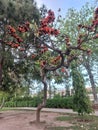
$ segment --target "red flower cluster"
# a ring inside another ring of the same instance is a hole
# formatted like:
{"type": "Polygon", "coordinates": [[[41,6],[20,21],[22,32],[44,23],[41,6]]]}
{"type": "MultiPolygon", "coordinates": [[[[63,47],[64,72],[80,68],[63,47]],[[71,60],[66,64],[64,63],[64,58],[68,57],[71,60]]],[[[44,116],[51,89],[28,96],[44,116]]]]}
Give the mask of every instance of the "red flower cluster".
{"type": "Polygon", "coordinates": [[[17,48],[21,45],[20,44],[12,42],[7,42],[8,43],[5,43],[13,48],[17,48]]]}
{"type": "Polygon", "coordinates": [[[34,54],[32,54],[31,57],[33,59],[37,56],[34,54]]]}
{"type": "Polygon", "coordinates": [[[48,48],[46,46],[42,46],[41,48],[41,52],[40,53],[42,54],[46,52],[47,50],[48,52],[48,48]]]}
{"type": "Polygon", "coordinates": [[[23,33],[29,31],[30,27],[29,29],[30,23],[28,21],[26,22],[22,25],[19,25],[18,27],[18,31],[23,33]]]}
{"type": "Polygon", "coordinates": [[[45,67],[46,63],[46,61],[44,60],[40,62],[40,67],[43,68],[45,67]]]}
{"type": "Polygon", "coordinates": [[[65,72],[65,68],[63,68],[65,67],[61,68],[61,72],[65,73],[63,72],[65,72]]]}
{"type": "Polygon", "coordinates": [[[89,55],[92,53],[91,49],[88,49],[87,52],[88,56],[89,55]]]}
{"type": "Polygon", "coordinates": [[[19,48],[20,51],[25,51],[25,48],[19,48]]]}
{"type": "Polygon", "coordinates": [[[92,22],[93,24],[91,25],[96,26],[98,25],[98,9],[97,7],[94,13],[94,20],[92,22]]]}
{"type": "Polygon", "coordinates": [[[66,36],[65,41],[67,46],[70,46],[70,40],[68,36],[66,36]]]}
{"type": "Polygon", "coordinates": [[[41,20],[41,25],[40,23],[41,27],[39,29],[40,34],[44,34],[42,33],[47,34],[48,34],[57,36],[59,33],[60,32],[56,29],[49,27],[48,24],[54,22],[55,16],[54,17],[54,12],[50,10],[48,12],[48,16],[45,18],[41,20]]]}
{"type": "Polygon", "coordinates": [[[97,34],[93,37],[94,39],[98,38],[98,34],[97,34]]]}
{"type": "Polygon", "coordinates": [[[57,36],[59,33],[60,32],[56,29],[54,29],[50,27],[46,26],[47,27],[40,28],[39,31],[41,33],[53,35],[57,36]]]}
{"type": "Polygon", "coordinates": [[[54,12],[50,10],[48,12],[48,16],[47,17],[42,19],[41,22],[41,27],[43,27],[47,26],[47,24],[54,22],[55,18],[54,12]]]}
{"type": "Polygon", "coordinates": [[[55,57],[52,61],[52,65],[53,64],[59,63],[57,62],[61,60],[61,56],[59,56],[55,57]]]}
{"type": "Polygon", "coordinates": [[[16,32],[15,28],[9,25],[8,28],[8,33],[17,40],[18,43],[23,42],[23,39],[16,34],[16,32]]]}
{"type": "Polygon", "coordinates": [[[8,30],[10,35],[11,34],[16,33],[16,32],[15,28],[10,25],[8,25],[8,30]]]}

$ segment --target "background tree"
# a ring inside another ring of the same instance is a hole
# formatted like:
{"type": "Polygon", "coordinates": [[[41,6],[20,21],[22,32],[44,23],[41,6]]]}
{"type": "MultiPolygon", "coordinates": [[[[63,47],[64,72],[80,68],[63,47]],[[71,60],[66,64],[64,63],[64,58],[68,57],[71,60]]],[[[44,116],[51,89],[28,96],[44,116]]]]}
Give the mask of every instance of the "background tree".
{"type": "MultiPolygon", "coordinates": [[[[90,6],[89,3],[86,3],[86,5],[82,7],[80,11],[76,11],[75,9],[69,9],[68,13],[67,13],[65,21],[64,19],[59,22],[64,25],[61,29],[62,33],[64,33],[66,34],[66,31],[69,36],[70,36],[71,42],[72,40],[71,44],[77,44],[77,38],[80,35],[79,41],[78,42],[80,42],[81,42],[82,38],[82,36],[85,35],[86,31],[86,30],[81,29],[81,31],[77,25],[78,24],[82,24],[86,25],[90,23],[92,21],[92,17],[94,8],[94,6],[90,6]],[[83,35],[81,35],[79,34],[82,34],[83,35]]],[[[84,40],[85,44],[84,48],[89,48],[94,52],[90,55],[86,55],[85,53],[81,54],[79,55],[81,55],[79,59],[83,61],[81,62],[83,66],[84,66],[86,71],[85,70],[85,74],[87,72],[92,89],[93,94],[95,102],[97,102],[96,83],[95,85],[95,76],[93,76],[93,71],[91,70],[94,70],[94,65],[96,60],[97,52],[96,54],[97,50],[97,39],[93,40],[95,39],[91,39],[88,41],[87,42],[85,38],[84,40]],[[95,42],[95,44],[91,44],[94,42],[95,42]]],[[[82,71],[84,71],[83,69],[82,71]]],[[[89,36],[90,38],[90,35],[89,36]]],[[[82,69],[82,66],[81,67],[82,69]]]]}
{"type": "Polygon", "coordinates": [[[82,75],[78,69],[77,67],[77,63],[75,62],[71,64],[72,72],[71,71],[72,76],[72,80],[73,84],[72,82],[74,91],[73,98],[73,110],[78,112],[79,115],[84,115],[85,113],[88,114],[92,112],[92,106],[89,98],[86,91],[85,86],[84,80],[82,75]]]}
{"type": "Polygon", "coordinates": [[[0,0],[0,79],[1,89],[4,91],[8,91],[12,94],[18,85],[18,88],[22,86],[21,83],[24,78],[27,79],[27,76],[28,75],[30,74],[30,69],[28,69],[29,67],[29,63],[27,64],[26,60],[24,60],[20,61],[17,54],[17,51],[11,49],[7,46],[5,46],[6,32],[7,25],[11,23],[11,24],[15,26],[16,24],[20,22],[20,23],[24,21],[24,20],[28,20],[33,21],[35,20],[38,25],[39,17],[39,12],[34,1],[30,0],[25,1],[25,0],[20,1],[16,0],[13,1],[9,0],[8,1],[4,0],[0,0]],[[29,74],[25,75],[27,74],[25,73],[29,73],[29,74]]]}

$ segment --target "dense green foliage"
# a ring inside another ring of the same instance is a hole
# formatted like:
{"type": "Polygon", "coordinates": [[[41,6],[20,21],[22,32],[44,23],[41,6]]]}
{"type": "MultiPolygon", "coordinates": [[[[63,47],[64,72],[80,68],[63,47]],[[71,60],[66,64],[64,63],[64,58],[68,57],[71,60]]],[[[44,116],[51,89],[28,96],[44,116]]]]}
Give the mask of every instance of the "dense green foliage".
{"type": "Polygon", "coordinates": [[[79,115],[82,115],[86,113],[87,114],[92,113],[92,109],[90,100],[86,92],[84,81],[83,77],[81,73],[77,68],[77,63],[74,62],[71,66],[72,68],[72,73],[73,85],[74,89],[73,102],[73,110],[77,112],[78,112],[79,115]]]}
{"type": "Polygon", "coordinates": [[[33,97],[35,98],[29,97],[17,97],[19,98],[14,98],[11,100],[5,103],[5,106],[8,107],[37,107],[39,103],[41,103],[42,100],[38,97],[33,97]]]}
{"type": "MultiPolygon", "coordinates": [[[[22,98],[15,98],[5,103],[5,106],[8,107],[37,107],[40,102],[41,104],[42,100],[42,99],[38,97],[32,97],[34,98],[30,97],[22,97],[24,98],[20,97],[22,98]]],[[[61,97],[59,98],[47,99],[46,107],[49,108],[72,108],[73,103],[72,102],[72,97],[67,97],[63,98],[61,97]]]]}
{"type": "MultiPolygon", "coordinates": [[[[5,45],[5,43],[7,35],[7,27],[8,25],[12,25],[16,27],[16,25],[22,23],[26,21],[36,21],[37,25],[39,22],[39,11],[35,2],[33,1],[35,0],[24,0],[20,1],[16,0],[0,0],[0,66],[1,64],[0,73],[0,83],[1,87],[0,90],[2,90],[11,93],[9,94],[14,94],[14,93],[17,89],[21,89],[23,81],[26,80],[26,83],[30,81],[27,80],[31,79],[30,76],[31,76],[30,74],[32,73],[30,68],[31,64],[29,64],[29,62],[24,59],[22,60],[18,60],[20,59],[16,57],[19,55],[21,55],[21,51],[20,54],[14,49],[9,49],[9,47],[5,45]]],[[[29,40],[33,39],[34,38],[30,38],[29,40]]],[[[27,86],[26,84],[25,86],[27,86]]]]}
{"type": "Polygon", "coordinates": [[[65,98],[60,98],[48,99],[46,105],[46,107],[51,108],[72,108],[73,104],[72,97],[63,97],[65,98]]]}

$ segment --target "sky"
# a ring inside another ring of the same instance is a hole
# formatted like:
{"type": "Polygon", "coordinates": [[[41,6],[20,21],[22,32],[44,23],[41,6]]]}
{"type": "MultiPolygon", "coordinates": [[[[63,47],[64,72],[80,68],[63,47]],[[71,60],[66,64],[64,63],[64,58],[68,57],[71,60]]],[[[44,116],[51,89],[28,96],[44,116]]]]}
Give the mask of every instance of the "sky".
{"type": "Polygon", "coordinates": [[[66,15],[67,10],[70,8],[74,8],[78,10],[80,10],[82,6],[86,4],[86,2],[88,2],[92,5],[95,4],[95,1],[97,1],[96,4],[96,7],[98,7],[98,0],[34,0],[38,3],[37,4],[39,8],[42,4],[45,4],[47,8],[53,10],[56,14],[57,12],[57,11],[60,7],[61,9],[61,13],[64,15],[66,15]]]}

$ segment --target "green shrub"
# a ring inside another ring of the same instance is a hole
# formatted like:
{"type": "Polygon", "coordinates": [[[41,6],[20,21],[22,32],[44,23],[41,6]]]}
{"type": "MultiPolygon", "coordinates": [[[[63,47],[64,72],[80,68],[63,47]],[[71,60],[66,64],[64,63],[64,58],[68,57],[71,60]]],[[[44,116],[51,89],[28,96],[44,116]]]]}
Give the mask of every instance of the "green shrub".
{"type": "MultiPolygon", "coordinates": [[[[20,97],[22,98],[19,97],[17,98],[10,99],[12,100],[5,103],[6,108],[7,107],[37,107],[39,103],[40,104],[42,101],[42,99],[38,97],[32,97],[34,98],[30,97],[20,97]]],[[[59,98],[47,99],[46,106],[48,108],[72,108],[73,104],[72,101],[72,97],[67,97],[61,98],[63,97],[57,97],[59,98]]]]}
{"type": "Polygon", "coordinates": [[[58,98],[48,99],[46,105],[47,108],[72,108],[73,104],[72,99],[72,97],[70,97],[60,98],[62,97],[58,98]]]}
{"type": "Polygon", "coordinates": [[[39,97],[32,97],[34,98],[30,97],[16,97],[18,98],[14,98],[7,102],[5,104],[6,107],[37,107],[39,103],[43,102],[42,101],[39,97]]]}

